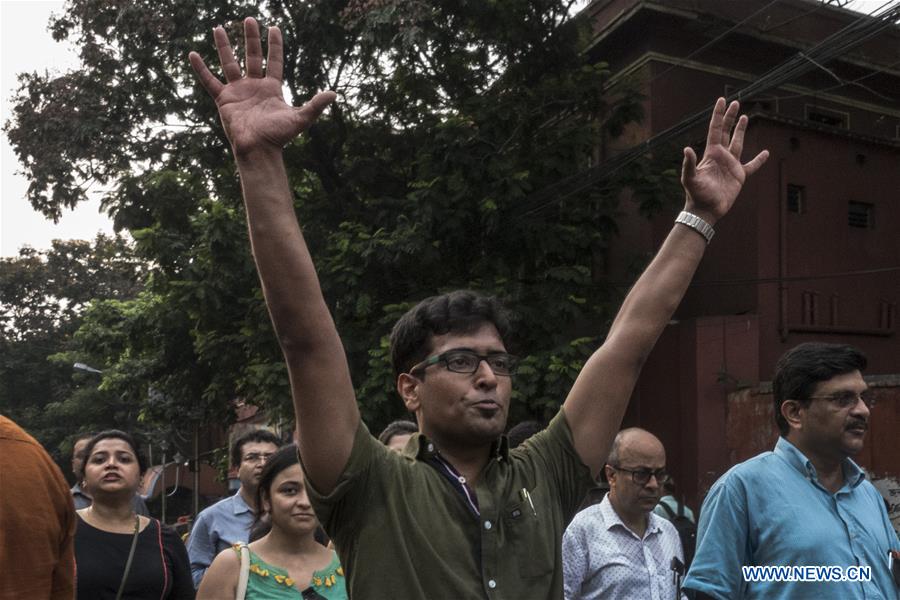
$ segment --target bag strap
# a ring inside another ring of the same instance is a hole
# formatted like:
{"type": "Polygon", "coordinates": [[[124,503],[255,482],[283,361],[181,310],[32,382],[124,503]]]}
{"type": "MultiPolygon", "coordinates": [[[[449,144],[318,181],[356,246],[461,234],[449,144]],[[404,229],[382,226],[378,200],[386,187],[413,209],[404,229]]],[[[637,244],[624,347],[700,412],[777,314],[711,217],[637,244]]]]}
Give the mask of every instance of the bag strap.
{"type": "Polygon", "coordinates": [[[658,502],[658,506],[662,507],[669,517],[670,520],[674,521],[676,515],[674,511],[664,502],[658,502]]]}
{"type": "Polygon", "coordinates": [[[235,599],[238,600],[245,600],[246,592],[248,585],[250,561],[249,549],[246,543],[240,543],[240,570],[235,599]]]}
{"type": "Polygon", "coordinates": [[[121,600],[133,560],[136,548],[140,527],[140,517],[135,513],[135,521],[134,532],[130,549],[127,559],[124,571],[116,597],[116,600],[121,600]]]}

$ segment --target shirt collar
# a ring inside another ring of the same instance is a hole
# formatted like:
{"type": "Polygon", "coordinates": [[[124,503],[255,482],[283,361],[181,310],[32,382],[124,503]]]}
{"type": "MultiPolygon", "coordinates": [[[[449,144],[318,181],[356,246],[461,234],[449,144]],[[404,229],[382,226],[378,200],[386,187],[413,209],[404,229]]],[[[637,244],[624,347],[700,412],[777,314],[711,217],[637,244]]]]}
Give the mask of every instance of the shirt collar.
{"type": "MultiPolygon", "coordinates": [[[[816,469],[809,459],[795,446],[782,436],[779,437],[773,452],[783,459],[803,476],[814,481],[818,481],[816,469]]],[[[865,480],[865,472],[851,459],[847,456],[842,463],[845,484],[853,489],[865,480]]]]}
{"type": "MultiPolygon", "coordinates": [[[[619,526],[632,534],[637,535],[624,524],[610,501],[610,496],[608,492],[601,502],[599,508],[604,523],[607,530],[611,530],[614,526],[619,526]]],[[[649,535],[660,531],[659,517],[650,512],[647,517],[648,521],[647,528],[644,534],[645,539],[649,535]]]]}
{"type": "MultiPolygon", "coordinates": [[[[413,460],[427,460],[439,454],[439,450],[433,442],[422,433],[416,433],[412,437],[404,449],[402,455],[413,460]]],[[[490,456],[498,460],[508,460],[509,456],[509,445],[507,436],[501,435],[498,439],[493,442],[490,449],[490,456]]]]}
{"type": "Polygon", "coordinates": [[[246,512],[254,512],[252,508],[248,505],[241,494],[241,488],[232,496],[232,505],[233,513],[236,515],[242,514],[246,512]]]}

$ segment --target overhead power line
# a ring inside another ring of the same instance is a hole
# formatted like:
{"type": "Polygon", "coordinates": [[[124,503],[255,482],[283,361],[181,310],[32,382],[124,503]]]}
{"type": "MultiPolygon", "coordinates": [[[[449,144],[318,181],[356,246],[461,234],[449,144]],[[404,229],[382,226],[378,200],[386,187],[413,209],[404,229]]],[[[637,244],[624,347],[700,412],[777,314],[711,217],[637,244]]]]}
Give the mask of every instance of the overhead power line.
{"type": "MultiPolygon", "coordinates": [[[[791,58],[766,73],[752,83],[737,91],[729,100],[747,100],[790,82],[820,65],[847,54],[851,49],[877,35],[900,20],[900,3],[893,6],[888,2],[869,14],[861,16],[845,27],[807,50],[799,52],[791,58]]],[[[575,174],[532,194],[521,204],[517,206],[513,219],[519,219],[531,216],[591,187],[662,144],[675,140],[710,118],[712,109],[705,109],[686,118],[677,124],[596,166],[575,174]]]]}

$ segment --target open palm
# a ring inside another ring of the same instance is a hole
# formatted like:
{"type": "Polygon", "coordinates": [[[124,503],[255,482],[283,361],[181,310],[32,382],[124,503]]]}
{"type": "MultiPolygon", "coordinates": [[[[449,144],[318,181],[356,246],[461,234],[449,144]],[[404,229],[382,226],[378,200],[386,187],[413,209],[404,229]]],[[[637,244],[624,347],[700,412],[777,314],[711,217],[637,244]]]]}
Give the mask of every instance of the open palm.
{"type": "Polygon", "coordinates": [[[729,211],[738,195],[747,177],[757,171],[768,159],[768,151],[764,150],[746,164],[740,162],[747,122],[747,116],[738,117],[739,105],[736,101],[726,107],[725,98],[719,98],[714,108],[710,123],[705,151],[702,159],[698,165],[696,155],[690,147],[685,148],[682,175],[682,182],[688,196],[686,210],[699,215],[712,223],[729,211]]]}
{"type": "Polygon", "coordinates": [[[258,24],[253,18],[247,18],[244,22],[245,45],[247,49],[246,62],[246,75],[242,74],[241,69],[234,56],[226,32],[219,26],[214,31],[214,38],[226,81],[225,85],[211,73],[197,52],[190,52],[189,60],[203,86],[216,102],[226,134],[236,154],[241,155],[256,149],[270,147],[281,148],[297,135],[307,129],[336,96],[333,92],[321,92],[300,108],[292,107],[284,101],[282,87],[283,63],[283,50],[281,32],[277,27],[270,27],[268,34],[268,53],[265,76],[263,73],[262,51],[258,24]]]}

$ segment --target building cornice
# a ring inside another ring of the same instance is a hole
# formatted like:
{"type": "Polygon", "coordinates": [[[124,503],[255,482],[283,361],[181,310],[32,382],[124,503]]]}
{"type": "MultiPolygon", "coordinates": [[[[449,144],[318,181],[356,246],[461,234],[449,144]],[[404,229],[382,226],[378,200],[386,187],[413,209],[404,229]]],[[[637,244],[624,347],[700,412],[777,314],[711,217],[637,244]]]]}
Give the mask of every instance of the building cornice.
{"type": "MultiPolygon", "coordinates": [[[[633,75],[652,61],[745,81],[752,82],[759,79],[760,75],[721,67],[698,61],[684,59],[652,51],[644,54],[636,60],[622,69],[610,78],[608,87],[613,87],[620,81],[633,75]]],[[[794,84],[787,84],[776,88],[795,94],[819,99],[876,113],[900,118],[900,109],[890,107],[886,105],[866,102],[831,93],[825,92],[794,84]]]]}

